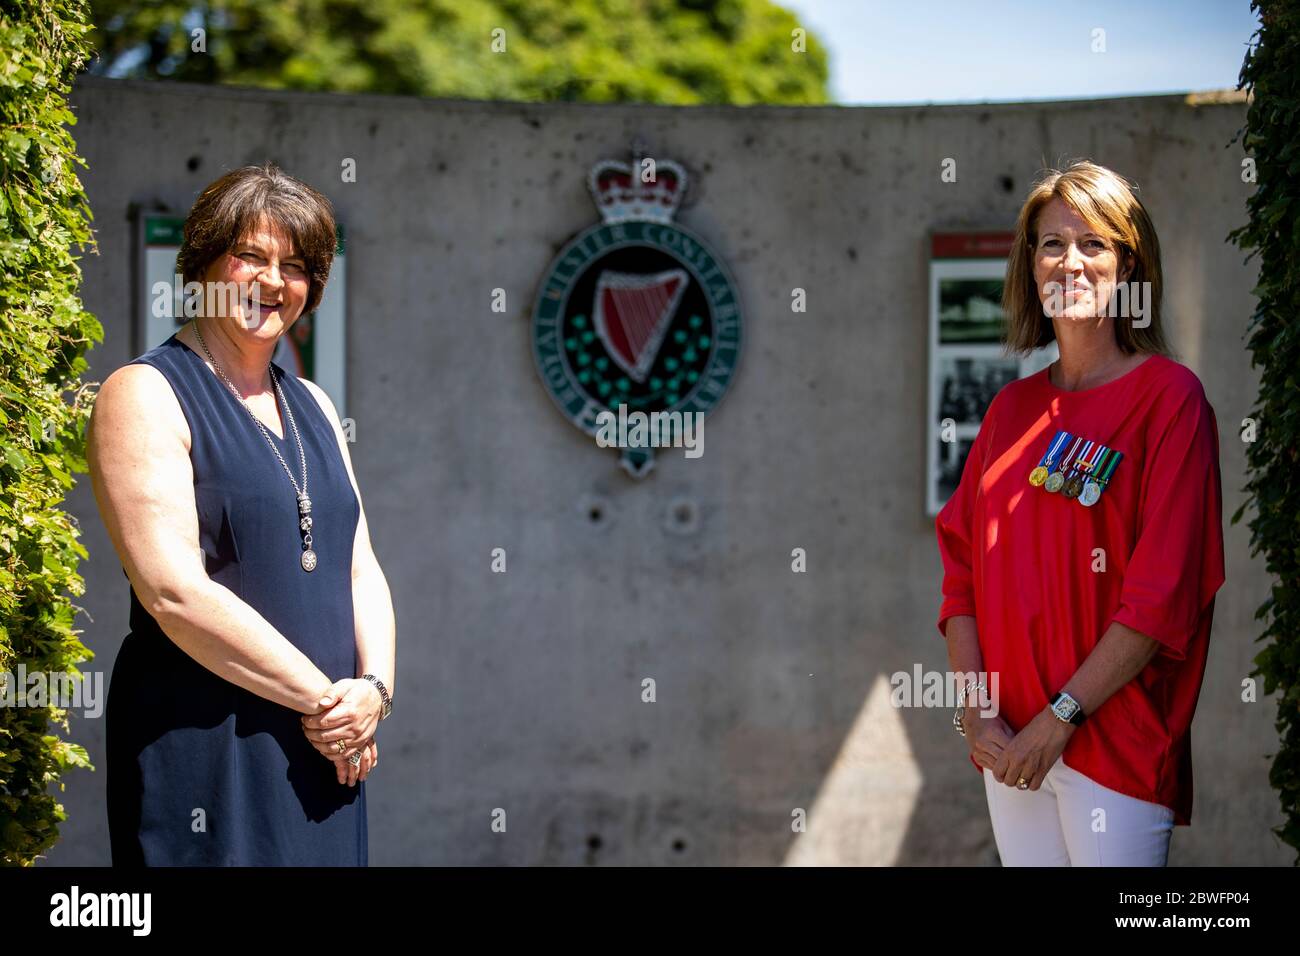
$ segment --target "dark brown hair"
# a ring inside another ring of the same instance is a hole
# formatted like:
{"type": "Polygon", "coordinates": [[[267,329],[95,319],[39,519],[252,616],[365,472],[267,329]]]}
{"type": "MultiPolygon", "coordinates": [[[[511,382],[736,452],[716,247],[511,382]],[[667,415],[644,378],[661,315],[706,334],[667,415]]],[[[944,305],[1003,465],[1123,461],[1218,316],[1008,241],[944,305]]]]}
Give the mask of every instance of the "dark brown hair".
{"type": "Polygon", "coordinates": [[[1037,243],[1037,219],[1044,205],[1057,197],[1076,211],[1115,250],[1121,271],[1131,255],[1135,263],[1126,283],[1150,282],[1149,325],[1141,329],[1128,321],[1113,321],[1115,339],[1122,353],[1169,353],[1161,325],[1162,276],[1158,238],[1148,213],[1136,193],[1136,187],[1114,171],[1084,159],[1069,163],[1064,170],[1052,169],[1031,189],[1017,219],[1014,244],[1008,259],[1002,304],[1007,320],[1005,348],[1011,353],[1026,354],[1055,340],[1055,331],[1051,320],[1045,313],[1035,280],[1032,260],[1037,243]]]}
{"type": "Polygon", "coordinates": [[[177,262],[184,283],[201,282],[208,266],[229,252],[263,219],[290,237],[297,255],[303,257],[310,283],[302,315],[311,314],[318,306],[327,282],[337,241],[335,217],[330,201],[318,191],[289,175],[270,162],[260,166],[246,166],[225,174],[204,189],[187,215],[177,262]]]}

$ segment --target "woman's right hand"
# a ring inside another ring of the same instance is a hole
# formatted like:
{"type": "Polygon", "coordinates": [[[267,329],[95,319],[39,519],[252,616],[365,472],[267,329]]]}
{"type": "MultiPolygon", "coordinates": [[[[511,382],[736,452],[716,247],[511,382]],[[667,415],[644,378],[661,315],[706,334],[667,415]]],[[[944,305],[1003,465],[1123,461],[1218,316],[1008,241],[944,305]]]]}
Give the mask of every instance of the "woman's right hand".
{"type": "Polygon", "coordinates": [[[1016,736],[1000,716],[982,717],[976,707],[967,707],[963,714],[962,722],[966,740],[972,757],[980,766],[990,770],[994,768],[1004,747],[1016,736]]]}
{"type": "Polygon", "coordinates": [[[305,734],[317,751],[329,759],[349,758],[355,750],[362,749],[362,742],[372,739],[382,715],[382,698],[374,684],[366,680],[349,678],[334,682],[318,703],[323,709],[313,714],[304,714],[300,719],[305,734]],[[345,742],[345,750],[338,750],[338,741],[345,742]]]}

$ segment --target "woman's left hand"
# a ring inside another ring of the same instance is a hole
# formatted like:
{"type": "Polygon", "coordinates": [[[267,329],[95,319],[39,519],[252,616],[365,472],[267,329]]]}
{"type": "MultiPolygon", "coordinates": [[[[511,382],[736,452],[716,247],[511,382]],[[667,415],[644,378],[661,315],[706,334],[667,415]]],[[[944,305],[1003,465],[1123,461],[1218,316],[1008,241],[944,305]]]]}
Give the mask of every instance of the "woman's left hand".
{"type": "Polygon", "coordinates": [[[304,732],[311,743],[322,755],[332,760],[346,760],[374,736],[382,710],[382,697],[373,683],[362,679],[345,679],[335,683],[326,695],[334,700],[322,713],[302,716],[301,721],[304,732]],[[349,746],[340,751],[336,741],[343,741],[349,746]]]}
{"type": "Polygon", "coordinates": [[[1027,790],[1038,790],[1045,777],[1061,755],[1076,727],[1061,721],[1046,708],[1038,714],[1004,747],[993,771],[996,780],[1014,788],[1022,778],[1028,782],[1027,790]]]}
{"type": "Polygon", "coordinates": [[[332,761],[335,765],[338,782],[343,785],[354,786],[367,778],[368,774],[377,764],[377,743],[372,738],[363,745],[361,751],[361,760],[354,765],[348,757],[332,761]]]}

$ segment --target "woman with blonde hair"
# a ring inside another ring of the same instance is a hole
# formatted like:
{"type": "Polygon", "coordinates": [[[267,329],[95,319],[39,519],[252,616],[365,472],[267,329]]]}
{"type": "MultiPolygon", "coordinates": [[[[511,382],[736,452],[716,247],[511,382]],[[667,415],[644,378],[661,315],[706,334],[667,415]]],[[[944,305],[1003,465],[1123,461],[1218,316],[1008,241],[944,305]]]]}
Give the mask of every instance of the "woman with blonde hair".
{"type": "Polygon", "coordinates": [[[975,706],[984,688],[970,687],[953,721],[984,781],[995,839],[1004,865],[1165,865],[1173,826],[1190,824],[1192,793],[1190,728],[1205,668],[1215,595],[1224,579],[1217,421],[1196,375],[1169,357],[1161,323],[1162,281],[1157,233],[1133,186],[1109,169],[1081,160],[1049,173],[1032,189],[1019,215],[1004,290],[1008,349],[1021,355],[1056,341],[1061,357],[1048,368],[1003,387],[991,403],[964,467],[959,487],[935,521],[945,571],[939,623],[955,673],[998,673],[998,716],[982,717],[975,706]]]}

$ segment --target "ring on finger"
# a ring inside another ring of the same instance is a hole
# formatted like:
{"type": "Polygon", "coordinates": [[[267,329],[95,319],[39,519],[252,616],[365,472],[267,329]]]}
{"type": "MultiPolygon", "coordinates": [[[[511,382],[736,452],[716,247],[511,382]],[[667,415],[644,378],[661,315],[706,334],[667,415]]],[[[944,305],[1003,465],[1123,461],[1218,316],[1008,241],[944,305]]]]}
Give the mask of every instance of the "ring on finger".
{"type": "Polygon", "coordinates": [[[347,743],[343,740],[339,740],[335,742],[339,753],[344,753],[347,749],[347,743]]]}

